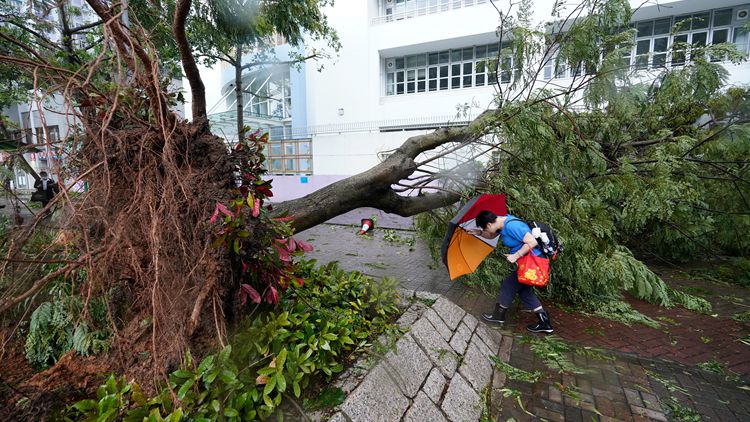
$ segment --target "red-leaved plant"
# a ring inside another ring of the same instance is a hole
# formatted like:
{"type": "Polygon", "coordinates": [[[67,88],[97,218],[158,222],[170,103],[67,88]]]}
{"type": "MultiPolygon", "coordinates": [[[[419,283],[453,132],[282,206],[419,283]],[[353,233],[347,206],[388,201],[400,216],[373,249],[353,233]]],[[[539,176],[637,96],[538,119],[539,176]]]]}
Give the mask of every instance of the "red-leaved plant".
{"type": "Polygon", "coordinates": [[[292,284],[303,285],[305,280],[296,276],[296,265],[293,257],[313,250],[311,244],[292,238],[293,231],[289,223],[294,218],[290,216],[274,218],[270,216],[271,205],[263,206],[265,200],[273,195],[271,188],[271,180],[264,180],[260,177],[265,173],[263,148],[268,142],[268,133],[258,136],[260,132],[256,131],[248,136],[234,148],[233,153],[238,170],[236,194],[236,198],[227,205],[218,202],[209,221],[216,229],[216,238],[212,245],[216,247],[228,247],[237,259],[242,273],[242,279],[237,293],[242,305],[246,304],[248,300],[257,304],[263,301],[274,305],[278,303],[280,295],[292,284]]]}

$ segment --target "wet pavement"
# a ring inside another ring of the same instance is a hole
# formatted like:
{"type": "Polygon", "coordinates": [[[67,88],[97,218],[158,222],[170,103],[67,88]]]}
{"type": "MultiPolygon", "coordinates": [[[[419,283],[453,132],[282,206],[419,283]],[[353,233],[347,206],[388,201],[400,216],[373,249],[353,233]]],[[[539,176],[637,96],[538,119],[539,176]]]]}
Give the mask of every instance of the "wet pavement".
{"type": "MultiPolygon", "coordinates": [[[[635,324],[630,326],[579,313],[551,303],[544,303],[552,316],[556,331],[553,338],[525,333],[525,324],[533,322],[533,314],[516,311],[505,327],[487,326],[501,335],[508,353],[502,368],[496,365],[490,395],[477,405],[495,420],[623,421],[750,421],[750,340],[750,324],[731,319],[738,312],[747,311],[750,295],[748,289],[716,283],[679,279],[667,268],[656,268],[667,283],[676,288],[692,289],[692,293],[716,291],[713,295],[704,295],[714,306],[713,315],[701,315],[682,309],[666,309],[628,298],[633,307],[660,322],[658,329],[635,324]],[[494,382],[496,376],[505,383],[494,382]]],[[[357,270],[376,278],[395,277],[403,289],[439,293],[475,317],[492,307],[493,295],[450,280],[443,266],[434,262],[425,243],[416,235],[412,220],[372,209],[358,209],[296,235],[312,243],[317,249],[308,255],[322,263],[337,261],[345,270],[357,270]],[[358,236],[361,218],[376,218],[376,228],[366,236],[358,236]]]]}

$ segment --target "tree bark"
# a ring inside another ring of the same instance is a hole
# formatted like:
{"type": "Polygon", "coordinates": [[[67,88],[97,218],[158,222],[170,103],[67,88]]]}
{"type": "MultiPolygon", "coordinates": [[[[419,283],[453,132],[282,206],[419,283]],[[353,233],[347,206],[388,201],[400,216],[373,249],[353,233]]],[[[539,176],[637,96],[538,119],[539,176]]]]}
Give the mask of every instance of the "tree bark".
{"type": "Polygon", "coordinates": [[[191,0],[178,0],[176,7],[172,28],[179,51],[184,72],[190,86],[192,98],[192,114],[193,122],[200,127],[206,130],[208,129],[207,109],[205,91],[205,86],[201,79],[199,70],[196,63],[195,58],[192,53],[192,49],[186,35],[185,28],[186,22],[191,5],[191,0]]]}
{"type": "Polygon", "coordinates": [[[235,71],[235,91],[236,99],[237,121],[237,135],[238,142],[242,142],[244,139],[244,91],[242,79],[242,43],[238,42],[235,45],[235,63],[234,67],[235,71]]]}
{"type": "Polygon", "coordinates": [[[274,208],[274,214],[278,216],[288,215],[294,217],[293,226],[296,232],[302,231],[324,222],[334,217],[360,207],[374,207],[386,212],[406,216],[410,216],[454,203],[462,197],[457,192],[441,191],[412,196],[399,195],[392,187],[414,173],[417,169],[416,157],[421,153],[449,143],[467,144],[479,138],[485,133],[488,120],[498,115],[498,110],[487,110],[464,128],[442,128],[427,134],[410,137],[392,154],[386,160],[366,171],[339,181],[300,198],[279,203],[274,208]]]}

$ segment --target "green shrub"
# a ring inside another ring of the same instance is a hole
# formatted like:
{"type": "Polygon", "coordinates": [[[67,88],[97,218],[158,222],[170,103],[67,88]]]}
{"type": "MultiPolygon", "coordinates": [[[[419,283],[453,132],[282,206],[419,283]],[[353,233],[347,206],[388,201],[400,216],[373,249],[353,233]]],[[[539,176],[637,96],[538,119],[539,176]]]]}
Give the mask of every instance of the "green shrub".
{"type": "Polygon", "coordinates": [[[64,354],[72,349],[84,356],[108,350],[111,333],[106,306],[106,296],[95,297],[90,300],[84,312],[84,301],[80,295],[70,294],[71,285],[69,281],[61,280],[50,289],[50,300],[40,304],[31,315],[28,333],[25,344],[26,357],[32,365],[38,369],[43,369],[53,364],[64,354]]]}
{"type": "Polygon", "coordinates": [[[209,355],[196,367],[188,354],[182,368],[169,376],[170,386],[153,398],[145,398],[136,384],[126,384],[112,377],[100,389],[98,400],[83,400],[67,408],[61,417],[66,420],[130,421],[153,420],[188,420],[203,421],[223,419],[228,421],[251,420],[267,417],[279,406],[286,394],[300,397],[304,389],[315,376],[329,379],[353,358],[352,354],[368,346],[371,339],[386,331],[397,311],[395,280],[388,279],[378,282],[357,272],[345,273],[334,262],[316,269],[313,261],[303,261],[299,267],[305,286],[289,289],[276,310],[262,313],[247,320],[232,339],[232,344],[216,354],[209,355]],[[173,403],[170,389],[175,392],[179,404],[173,403]]]}

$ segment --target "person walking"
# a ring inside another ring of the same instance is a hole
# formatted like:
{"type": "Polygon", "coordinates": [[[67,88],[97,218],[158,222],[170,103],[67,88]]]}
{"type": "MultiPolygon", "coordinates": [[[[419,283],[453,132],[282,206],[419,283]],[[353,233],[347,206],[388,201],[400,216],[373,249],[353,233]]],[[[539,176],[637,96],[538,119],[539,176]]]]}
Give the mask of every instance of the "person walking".
{"type": "Polygon", "coordinates": [[[39,200],[42,204],[42,207],[46,207],[47,205],[58,192],[59,188],[56,182],[48,176],[47,172],[41,171],[39,174],[40,178],[35,181],[34,186],[37,191],[39,200]]]}
{"type": "MultiPolygon", "coordinates": [[[[509,248],[509,254],[505,254],[506,259],[512,264],[528,253],[533,253],[537,256],[543,255],[541,251],[536,248],[538,244],[529,227],[523,220],[509,214],[505,216],[498,216],[489,210],[482,210],[475,219],[475,223],[480,229],[475,230],[474,234],[490,239],[500,236],[503,245],[509,248]]],[[[504,323],[506,319],[506,313],[517,294],[526,308],[535,312],[539,323],[526,326],[528,330],[535,333],[553,333],[553,328],[548,314],[544,309],[541,302],[534,292],[533,287],[529,285],[519,283],[516,269],[503,279],[494,309],[491,313],[481,314],[484,320],[494,323],[504,323]]]]}

